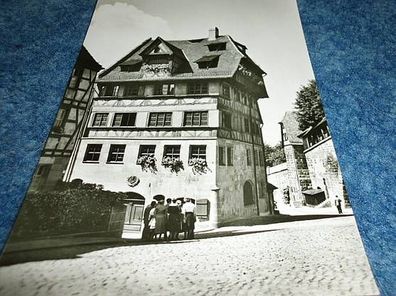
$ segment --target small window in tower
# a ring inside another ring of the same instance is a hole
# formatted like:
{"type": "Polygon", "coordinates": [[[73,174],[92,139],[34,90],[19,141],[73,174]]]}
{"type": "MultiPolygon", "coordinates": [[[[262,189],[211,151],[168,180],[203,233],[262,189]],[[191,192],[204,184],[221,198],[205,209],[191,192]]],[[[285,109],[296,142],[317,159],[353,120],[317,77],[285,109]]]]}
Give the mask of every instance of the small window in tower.
{"type": "Polygon", "coordinates": [[[233,166],[233,159],[234,155],[233,152],[233,148],[231,147],[227,147],[227,166],[233,166]]]}
{"type": "Polygon", "coordinates": [[[231,113],[225,112],[223,110],[222,115],[222,127],[229,129],[233,128],[232,127],[232,117],[231,113]]]}
{"type": "Polygon", "coordinates": [[[251,166],[252,162],[251,157],[251,151],[248,147],[248,149],[246,149],[246,156],[247,162],[247,166],[251,166]]]}
{"type": "Polygon", "coordinates": [[[225,151],[224,147],[219,146],[219,165],[221,166],[225,166],[226,162],[225,164],[225,151]]]}
{"type": "Polygon", "coordinates": [[[224,97],[228,99],[230,98],[230,86],[228,84],[224,83],[222,85],[222,92],[224,97]]]}

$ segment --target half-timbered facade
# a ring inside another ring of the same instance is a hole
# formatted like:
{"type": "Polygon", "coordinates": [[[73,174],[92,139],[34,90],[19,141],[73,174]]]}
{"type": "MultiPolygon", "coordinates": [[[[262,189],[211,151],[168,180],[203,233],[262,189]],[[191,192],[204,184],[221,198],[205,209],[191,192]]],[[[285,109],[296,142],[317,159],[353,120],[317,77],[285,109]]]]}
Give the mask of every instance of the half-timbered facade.
{"type": "Polygon", "coordinates": [[[233,219],[269,213],[270,209],[268,197],[263,143],[261,133],[262,122],[257,101],[261,98],[266,98],[267,94],[263,79],[264,72],[247,55],[245,46],[235,41],[229,36],[219,36],[217,28],[209,31],[209,38],[189,40],[168,41],[161,38],[148,39],[112,66],[102,72],[97,82],[100,93],[94,101],[90,118],[77,155],[76,161],[71,168],[70,179],[80,178],[85,182],[101,184],[108,190],[131,192],[131,201],[127,212],[126,223],[132,224],[141,218],[143,203],[138,200],[144,200],[146,205],[156,193],[172,198],[189,197],[194,199],[197,205],[197,214],[201,225],[216,225],[233,219]]]}
{"type": "Polygon", "coordinates": [[[43,153],[29,189],[30,191],[46,190],[50,190],[55,187],[57,183],[63,179],[69,160],[73,158],[72,154],[75,146],[81,136],[82,128],[85,124],[91,107],[95,81],[97,73],[102,68],[83,46],[78,57],[62,102],[56,117],[55,122],[45,145],[43,153]]]}

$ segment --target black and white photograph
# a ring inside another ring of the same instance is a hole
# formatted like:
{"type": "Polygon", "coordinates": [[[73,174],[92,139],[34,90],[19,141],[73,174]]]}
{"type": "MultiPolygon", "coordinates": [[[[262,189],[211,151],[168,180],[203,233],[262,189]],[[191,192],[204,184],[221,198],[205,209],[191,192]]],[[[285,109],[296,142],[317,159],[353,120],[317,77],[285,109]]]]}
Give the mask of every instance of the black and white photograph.
{"type": "Polygon", "coordinates": [[[208,1],[152,0],[99,0],[55,120],[11,235],[0,260],[0,295],[369,295],[379,295],[358,231],[309,57],[295,0],[208,1]]]}

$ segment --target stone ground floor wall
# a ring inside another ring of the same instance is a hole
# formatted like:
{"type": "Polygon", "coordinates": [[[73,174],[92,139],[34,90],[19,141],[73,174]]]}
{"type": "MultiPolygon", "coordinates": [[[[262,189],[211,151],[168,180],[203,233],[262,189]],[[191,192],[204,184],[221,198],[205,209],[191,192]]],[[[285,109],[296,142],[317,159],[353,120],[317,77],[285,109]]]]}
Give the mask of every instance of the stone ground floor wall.
{"type": "MultiPolygon", "coordinates": [[[[247,149],[253,150],[252,144],[237,141],[222,139],[218,139],[218,146],[225,147],[233,147],[233,165],[218,165],[217,169],[216,182],[219,188],[219,211],[218,218],[219,222],[223,222],[240,218],[254,216],[258,215],[257,202],[258,200],[259,211],[261,215],[269,214],[270,209],[269,204],[269,197],[267,191],[267,184],[265,170],[265,166],[260,166],[259,161],[256,161],[256,179],[254,172],[254,166],[253,156],[251,156],[251,162],[248,166],[247,159],[247,149]],[[250,184],[253,191],[253,196],[251,201],[247,203],[244,200],[244,186],[247,182],[250,184]],[[257,195],[255,189],[257,185],[257,195]]],[[[255,148],[257,152],[260,147],[256,145],[255,148]]]]}
{"type": "Polygon", "coordinates": [[[327,196],[332,202],[333,206],[336,194],[343,200],[344,193],[343,192],[343,184],[341,171],[338,162],[332,140],[333,139],[329,138],[306,150],[305,154],[308,166],[310,177],[312,181],[312,187],[316,189],[319,187],[324,190],[327,196]],[[327,185],[327,192],[326,188],[327,185]]]}

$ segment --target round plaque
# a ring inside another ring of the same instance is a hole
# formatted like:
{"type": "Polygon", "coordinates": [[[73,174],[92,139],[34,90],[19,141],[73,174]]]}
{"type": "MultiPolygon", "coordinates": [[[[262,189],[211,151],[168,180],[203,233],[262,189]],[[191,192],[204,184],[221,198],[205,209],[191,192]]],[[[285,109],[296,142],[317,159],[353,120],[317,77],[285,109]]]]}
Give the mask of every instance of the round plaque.
{"type": "Polygon", "coordinates": [[[128,185],[131,187],[134,187],[138,185],[140,181],[141,180],[137,177],[135,176],[131,176],[127,178],[128,185]]]}

